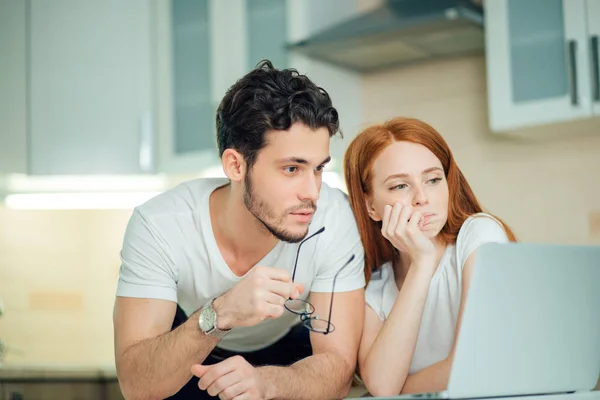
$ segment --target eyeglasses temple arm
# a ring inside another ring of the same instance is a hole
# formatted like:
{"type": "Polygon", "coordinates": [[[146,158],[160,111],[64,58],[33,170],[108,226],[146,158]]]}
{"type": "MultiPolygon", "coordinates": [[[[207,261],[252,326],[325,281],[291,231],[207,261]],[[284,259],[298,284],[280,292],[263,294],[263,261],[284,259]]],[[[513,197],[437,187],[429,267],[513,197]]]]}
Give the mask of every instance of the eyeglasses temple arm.
{"type": "Polygon", "coordinates": [[[335,284],[338,276],[342,270],[346,267],[355,259],[354,253],[345,264],[334,276],[331,295],[330,306],[329,315],[327,321],[328,325],[326,334],[330,332],[331,320],[332,315],[333,301],[335,290],[335,284]]]}

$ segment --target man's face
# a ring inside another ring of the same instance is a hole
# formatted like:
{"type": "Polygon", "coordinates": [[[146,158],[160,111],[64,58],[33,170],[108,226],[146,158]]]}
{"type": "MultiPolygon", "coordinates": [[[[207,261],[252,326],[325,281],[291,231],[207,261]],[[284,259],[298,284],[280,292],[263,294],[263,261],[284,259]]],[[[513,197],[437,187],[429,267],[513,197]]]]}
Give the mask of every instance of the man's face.
{"type": "Polygon", "coordinates": [[[266,134],[265,146],[259,151],[256,161],[246,175],[244,182],[244,204],[257,220],[276,237],[283,241],[295,243],[301,241],[306,235],[316,207],[322,182],[322,173],[324,165],[329,161],[329,133],[326,128],[312,129],[301,123],[295,123],[286,131],[271,131],[266,134]]]}

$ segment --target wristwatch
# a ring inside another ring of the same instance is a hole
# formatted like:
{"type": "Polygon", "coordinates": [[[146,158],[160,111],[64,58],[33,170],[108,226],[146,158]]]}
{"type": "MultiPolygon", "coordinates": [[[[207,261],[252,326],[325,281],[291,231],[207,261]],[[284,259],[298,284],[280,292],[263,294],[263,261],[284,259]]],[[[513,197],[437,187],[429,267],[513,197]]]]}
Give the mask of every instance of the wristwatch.
{"type": "Polygon", "coordinates": [[[221,339],[228,334],[231,330],[222,330],[217,328],[217,315],[213,307],[213,303],[216,298],[213,298],[203,306],[200,312],[199,317],[199,327],[201,331],[205,334],[209,336],[214,337],[221,339]]]}

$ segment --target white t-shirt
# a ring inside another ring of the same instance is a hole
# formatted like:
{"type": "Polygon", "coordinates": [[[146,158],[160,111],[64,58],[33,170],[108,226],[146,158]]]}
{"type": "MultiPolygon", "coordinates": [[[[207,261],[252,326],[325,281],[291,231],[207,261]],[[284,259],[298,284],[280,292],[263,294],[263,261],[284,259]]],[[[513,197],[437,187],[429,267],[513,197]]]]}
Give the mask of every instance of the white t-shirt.
{"type": "MultiPolygon", "coordinates": [[[[482,244],[492,242],[503,243],[508,242],[506,232],[500,223],[489,214],[480,213],[469,217],[464,223],[459,231],[455,245],[448,245],[432,278],[423,312],[421,325],[409,373],[412,374],[448,357],[453,344],[456,326],[462,298],[462,271],[465,263],[470,254],[482,244]]],[[[389,315],[399,292],[395,280],[393,268],[391,262],[385,264],[374,273],[366,289],[366,302],[377,314],[384,321],[389,315]]]]}
{"type": "MultiPolygon", "coordinates": [[[[203,306],[206,302],[228,290],[242,279],[232,272],[222,257],[213,234],[209,210],[209,196],[217,188],[227,183],[226,179],[198,179],[183,183],[135,208],[127,227],[121,253],[121,266],[116,296],[170,300],[178,303],[188,316],[203,306]]],[[[309,292],[331,292],[335,274],[353,254],[357,257],[342,271],[336,280],[335,291],[340,292],[356,290],[365,287],[363,249],[353,215],[346,196],[343,192],[323,184],[315,213],[309,229],[309,235],[324,226],[325,231],[304,243],[300,251],[295,281],[304,284],[305,290],[301,298],[307,299],[309,292]]],[[[299,319],[295,314],[285,311],[283,316],[277,319],[264,321],[255,326],[235,328],[219,343],[219,347],[234,351],[253,351],[268,346],[284,336],[299,319]]],[[[292,272],[298,245],[280,241],[257,265],[282,268],[292,272]]]]}

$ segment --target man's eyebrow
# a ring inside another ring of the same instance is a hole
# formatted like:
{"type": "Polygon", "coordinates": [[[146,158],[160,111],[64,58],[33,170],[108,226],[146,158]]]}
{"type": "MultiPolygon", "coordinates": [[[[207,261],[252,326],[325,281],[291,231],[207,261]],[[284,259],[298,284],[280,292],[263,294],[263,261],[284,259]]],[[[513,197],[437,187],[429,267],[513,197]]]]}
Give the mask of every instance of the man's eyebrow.
{"type": "MultiPolygon", "coordinates": [[[[278,161],[283,164],[287,163],[298,164],[306,165],[309,164],[308,160],[298,157],[289,157],[281,159],[278,161]]],[[[327,163],[331,161],[331,156],[328,156],[327,158],[322,161],[319,165],[322,165],[327,163]]]]}

